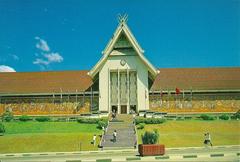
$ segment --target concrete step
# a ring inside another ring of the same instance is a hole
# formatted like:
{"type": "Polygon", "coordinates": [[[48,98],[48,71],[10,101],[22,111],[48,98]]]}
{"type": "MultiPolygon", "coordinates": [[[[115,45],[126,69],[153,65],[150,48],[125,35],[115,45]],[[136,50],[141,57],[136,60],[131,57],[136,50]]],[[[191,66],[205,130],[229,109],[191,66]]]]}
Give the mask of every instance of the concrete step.
{"type": "Polygon", "coordinates": [[[129,114],[118,114],[117,117],[118,120],[121,120],[125,122],[132,122],[133,120],[133,116],[129,114]]]}
{"type": "Polygon", "coordinates": [[[110,122],[106,133],[103,138],[102,143],[103,149],[116,148],[116,149],[123,148],[134,148],[136,141],[135,126],[132,121],[133,119],[131,115],[122,115],[122,114],[116,117],[120,118],[117,120],[121,120],[124,122],[110,122]],[[113,133],[115,129],[117,132],[117,138],[116,142],[113,142],[113,133]]]}

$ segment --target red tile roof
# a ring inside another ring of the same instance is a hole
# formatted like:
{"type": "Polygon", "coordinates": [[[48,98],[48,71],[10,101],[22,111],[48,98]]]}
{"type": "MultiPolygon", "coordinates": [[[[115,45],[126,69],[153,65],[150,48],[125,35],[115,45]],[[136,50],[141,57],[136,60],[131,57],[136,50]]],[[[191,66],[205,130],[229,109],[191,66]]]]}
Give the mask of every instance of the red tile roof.
{"type": "MultiPolygon", "coordinates": [[[[39,93],[57,93],[66,92],[78,92],[87,90],[93,83],[91,78],[87,74],[88,71],[54,71],[52,72],[27,72],[5,73],[0,73],[0,93],[4,94],[39,93]]],[[[194,90],[240,90],[240,68],[171,68],[167,69],[160,69],[160,73],[155,80],[150,90],[156,91],[161,90],[175,90],[176,87],[180,89],[190,90],[191,88],[194,90]]]]}
{"type": "Polygon", "coordinates": [[[92,80],[87,74],[88,71],[54,71],[50,72],[27,72],[5,73],[0,73],[0,93],[17,93],[15,94],[22,93],[58,93],[65,92],[76,92],[76,89],[78,92],[83,91],[84,91],[89,88],[92,84],[92,80]]]}
{"type": "Polygon", "coordinates": [[[175,88],[183,89],[188,90],[201,90],[240,90],[240,67],[235,67],[237,68],[178,68],[160,69],[160,73],[155,80],[152,86],[151,90],[155,91],[160,90],[175,90],[175,88]]]}

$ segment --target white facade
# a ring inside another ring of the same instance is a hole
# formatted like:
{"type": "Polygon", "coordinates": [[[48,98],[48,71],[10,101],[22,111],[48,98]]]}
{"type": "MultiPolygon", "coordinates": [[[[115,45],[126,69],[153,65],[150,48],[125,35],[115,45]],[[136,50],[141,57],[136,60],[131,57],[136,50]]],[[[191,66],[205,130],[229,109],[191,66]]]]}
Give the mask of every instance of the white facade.
{"type": "Polygon", "coordinates": [[[130,31],[125,21],[120,21],[119,25],[113,37],[110,41],[106,48],[103,52],[103,56],[101,59],[93,68],[88,74],[93,78],[97,76],[99,77],[99,111],[106,111],[111,112],[113,109],[118,111],[116,113],[129,113],[131,108],[136,111],[145,110],[149,110],[149,102],[148,81],[149,77],[154,79],[158,72],[148,61],[144,56],[143,53],[144,52],[139,45],[130,31]]]}

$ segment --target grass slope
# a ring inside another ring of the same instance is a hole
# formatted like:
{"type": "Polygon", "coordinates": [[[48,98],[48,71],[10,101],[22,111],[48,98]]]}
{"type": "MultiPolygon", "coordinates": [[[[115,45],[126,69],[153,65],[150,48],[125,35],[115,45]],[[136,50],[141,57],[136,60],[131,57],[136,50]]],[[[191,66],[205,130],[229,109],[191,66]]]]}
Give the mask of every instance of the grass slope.
{"type": "MultiPolygon", "coordinates": [[[[92,138],[94,134],[100,135],[101,131],[97,129],[95,124],[80,124],[76,122],[12,122],[8,123],[4,123],[6,129],[6,133],[4,136],[0,136],[0,153],[25,152],[37,152],[60,151],[80,151],[80,142],[81,144],[81,150],[97,150],[97,144],[94,147],[91,143],[92,138]]],[[[99,140],[98,136],[97,141],[98,144],[99,140]]]]}
{"type": "Polygon", "coordinates": [[[82,124],[75,122],[5,122],[4,125],[6,129],[6,134],[13,134],[32,133],[72,133],[87,132],[92,133],[101,132],[95,127],[98,125],[94,124],[82,124]]]}
{"type": "Polygon", "coordinates": [[[240,121],[223,121],[219,120],[213,121],[206,121],[190,120],[188,121],[167,121],[166,123],[157,125],[145,125],[145,128],[142,130],[138,130],[138,143],[142,143],[141,139],[141,135],[146,131],[151,131],[154,129],[158,129],[160,134],[159,143],[163,144],[167,147],[178,147],[199,146],[203,146],[204,134],[204,133],[209,132],[211,135],[211,137],[213,145],[240,145],[240,121]]]}

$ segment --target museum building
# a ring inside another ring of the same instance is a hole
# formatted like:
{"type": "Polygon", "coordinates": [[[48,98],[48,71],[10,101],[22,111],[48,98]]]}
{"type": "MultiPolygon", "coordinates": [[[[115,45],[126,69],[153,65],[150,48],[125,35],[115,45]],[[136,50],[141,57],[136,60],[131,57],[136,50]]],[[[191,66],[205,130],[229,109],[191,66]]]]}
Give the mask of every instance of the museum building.
{"type": "MultiPolygon", "coordinates": [[[[38,72],[28,72],[0,73],[0,114],[9,109],[16,115],[28,114],[31,115],[64,115],[102,112],[109,113],[112,111],[122,114],[127,114],[133,111],[137,112],[142,111],[153,111],[173,113],[226,112],[237,112],[240,108],[240,67],[216,68],[166,68],[158,69],[148,61],[144,54],[144,51],[139,44],[130,30],[125,19],[121,19],[115,32],[103,52],[101,58],[91,70],[87,71],[60,71],[38,72]]],[[[163,54],[158,54],[160,59],[163,54]]]]}

